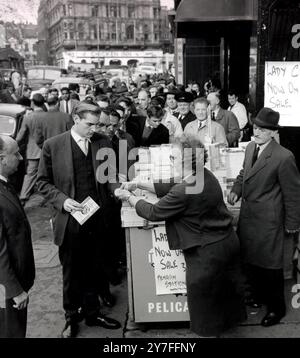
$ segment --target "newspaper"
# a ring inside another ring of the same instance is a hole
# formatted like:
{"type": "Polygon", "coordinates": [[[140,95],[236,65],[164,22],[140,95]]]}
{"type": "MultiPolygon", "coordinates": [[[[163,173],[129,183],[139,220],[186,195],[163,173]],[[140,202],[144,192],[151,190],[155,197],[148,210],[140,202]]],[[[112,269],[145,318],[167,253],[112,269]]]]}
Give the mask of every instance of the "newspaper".
{"type": "Polygon", "coordinates": [[[82,204],[84,207],[82,211],[76,211],[71,213],[71,214],[77,221],[80,225],[83,225],[90,217],[94,215],[94,213],[98,211],[100,208],[98,204],[90,197],[87,197],[82,203],[82,204]]]}

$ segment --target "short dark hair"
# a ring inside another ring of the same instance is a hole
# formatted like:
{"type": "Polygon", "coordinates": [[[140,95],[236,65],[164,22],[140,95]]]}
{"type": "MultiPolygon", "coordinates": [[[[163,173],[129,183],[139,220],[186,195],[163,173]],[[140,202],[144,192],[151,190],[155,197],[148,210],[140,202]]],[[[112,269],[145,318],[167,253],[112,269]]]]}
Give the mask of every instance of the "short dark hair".
{"type": "Polygon", "coordinates": [[[56,92],[58,93],[59,92],[57,88],[50,88],[49,91],[49,93],[56,92]]]}
{"type": "Polygon", "coordinates": [[[163,118],[164,114],[164,112],[163,108],[159,105],[150,105],[148,109],[147,108],[147,113],[148,117],[152,117],[159,118],[159,119],[163,118]]]}
{"type": "Polygon", "coordinates": [[[191,165],[193,172],[195,172],[197,168],[197,161],[199,158],[198,153],[200,148],[204,150],[203,165],[207,162],[208,156],[207,150],[206,150],[204,145],[199,139],[187,137],[183,137],[180,143],[182,147],[182,150],[187,149],[191,149],[192,153],[191,158],[191,165]]]}
{"type": "Polygon", "coordinates": [[[39,93],[35,93],[32,99],[32,100],[35,106],[42,108],[45,102],[45,100],[43,96],[39,93]]]}
{"type": "Polygon", "coordinates": [[[234,89],[229,89],[228,94],[229,95],[231,96],[234,95],[237,97],[238,97],[238,92],[234,89]]]}
{"type": "Polygon", "coordinates": [[[66,92],[70,93],[70,91],[68,87],[64,87],[62,88],[61,89],[61,93],[64,91],[68,91],[66,92]]]}
{"type": "Polygon", "coordinates": [[[49,106],[56,106],[58,102],[58,98],[56,97],[50,96],[49,98],[48,96],[47,103],[49,106]]]}
{"type": "Polygon", "coordinates": [[[29,86],[25,85],[23,91],[24,92],[28,91],[28,90],[32,91],[32,88],[29,86]]]}

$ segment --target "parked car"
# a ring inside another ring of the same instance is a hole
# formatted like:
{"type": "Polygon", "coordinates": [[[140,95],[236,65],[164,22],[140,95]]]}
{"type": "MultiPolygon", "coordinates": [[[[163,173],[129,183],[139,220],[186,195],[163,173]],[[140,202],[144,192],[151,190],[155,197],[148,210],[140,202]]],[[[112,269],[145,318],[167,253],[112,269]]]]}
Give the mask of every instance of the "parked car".
{"type": "MultiPolygon", "coordinates": [[[[24,116],[29,108],[16,104],[10,104],[0,103],[0,134],[2,134],[10,136],[14,139],[16,139],[18,131],[20,130],[24,116]]],[[[25,163],[26,143],[19,143],[20,152],[24,160],[19,163],[18,171],[9,178],[11,183],[14,187],[17,192],[20,192],[22,186],[23,180],[25,173],[25,163]]]]}
{"type": "Polygon", "coordinates": [[[58,79],[64,75],[68,75],[66,70],[56,66],[32,66],[28,68],[27,76],[27,80],[28,84],[32,89],[33,91],[37,91],[41,88],[48,84],[52,85],[53,82],[58,79]]]}

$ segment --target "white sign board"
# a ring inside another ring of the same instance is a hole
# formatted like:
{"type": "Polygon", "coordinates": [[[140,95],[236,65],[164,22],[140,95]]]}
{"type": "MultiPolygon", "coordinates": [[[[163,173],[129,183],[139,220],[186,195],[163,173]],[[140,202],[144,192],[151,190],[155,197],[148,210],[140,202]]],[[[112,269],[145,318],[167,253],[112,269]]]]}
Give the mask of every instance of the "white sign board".
{"type": "Polygon", "coordinates": [[[186,282],[185,277],[186,265],[184,257],[181,250],[170,250],[169,248],[166,231],[164,226],[152,229],[152,238],[153,248],[151,254],[151,260],[154,266],[156,293],[157,295],[174,294],[186,294],[186,282]]]}
{"type": "Polygon", "coordinates": [[[300,62],[294,62],[265,62],[265,100],[264,105],[280,113],[280,120],[279,124],[282,126],[292,126],[296,127],[300,126],[300,119],[299,115],[300,111],[300,62]]]}

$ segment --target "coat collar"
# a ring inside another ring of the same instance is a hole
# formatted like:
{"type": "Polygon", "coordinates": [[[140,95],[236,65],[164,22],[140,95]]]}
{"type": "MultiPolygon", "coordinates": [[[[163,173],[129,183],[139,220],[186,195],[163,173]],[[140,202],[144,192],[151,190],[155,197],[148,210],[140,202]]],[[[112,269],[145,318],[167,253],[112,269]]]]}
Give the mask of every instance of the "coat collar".
{"type": "Polygon", "coordinates": [[[9,190],[6,183],[4,181],[0,181],[0,190],[3,195],[17,208],[19,212],[21,212],[24,217],[25,213],[24,210],[19,201],[9,190]]]}
{"type": "Polygon", "coordinates": [[[254,144],[252,147],[247,158],[245,165],[246,166],[245,181],[255,175],[262,169],[266,166],[272,154],[274,147],[277,143],[273,140],[272,140],[263,151],[253,166],[252,168],[251,166],[252,164],[252,160],[254,152],[256,146],[254,144]]]}

